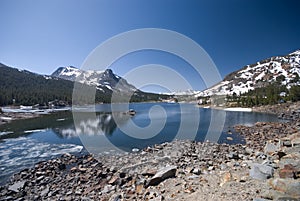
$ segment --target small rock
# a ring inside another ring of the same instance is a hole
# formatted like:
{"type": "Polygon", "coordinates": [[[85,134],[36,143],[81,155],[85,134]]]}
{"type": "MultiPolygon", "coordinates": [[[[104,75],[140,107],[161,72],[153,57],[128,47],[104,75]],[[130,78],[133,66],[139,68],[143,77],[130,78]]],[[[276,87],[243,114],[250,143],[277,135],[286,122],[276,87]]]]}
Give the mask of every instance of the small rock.
{"type": "Polygon", "coordinates": [[[239,159],[239,155],[235,152],[230,152],[228,155],[229,160],[230,159],[234,159],[238,160],[239,159]]]}
{"type": "Polygon", "coordinates": [[[232,176],[230,172],[226,172],[224,175],[220,184],[220,186],[222,186],[226,183],[230,181],[232,178],[232,176]]]}
{"type": "Polygon", "coordinates": [[[296,138],[292,140],[291,139],[291,143],[293,147],[298,146],[300,146],[300,138],[296,138]]]}
{"type": "Polygon", "coordinates": [[[245,149],[245,153],[249,155],[250,155],[254,152],[253,149],[246,147],[245,149]]]}
{"type": "Polygon", "coordinates": [[[44,179],[44,176],[41,176],[35,179],[37,180],[35,181],[39,182],[44,179]]]}
{"type": "Polygon", "coordinates": [[[123,199],[122,198],[123,196],[119,194],[120,195],[114,195],[108,200],[111,201],[122,201],[123,199]]]}
{"type": "Polygon", "coordinates": [[[75,195],[81,195],[83,193],[79,190],[77,190],[76,192],[75,190],[75,195]]]}
{"type": "Polygon", "coordinates": [[[101,192],[102,194],[106,194],[109,193],[115,189],[112,185],[106,185],[102,191],[101,192]]]}
{"type": "Polygon", "coordinates": [[[46,196],[49,192],[49,187],[47,187],[41,192],[40,196],[42,197],[46,196]]]}
{"type": "Polygon", "coordinates": [[[280,160],[284,155],[285,157],[286,153],[282,151],[278,151],[277,154],[280,160]]]}
{"type": "Polygon", "coordinates": [[[159,192],[154,190],[153,190],[146,192],[144,196],[144,199],[142,200],[160,201],[164,199],[163,198],[159,192]]]}
{"type": "Polygon", "coordinates": [[[201,170],[198,168],[194,168],[196,169],[193,169],[192,173],[198,175],[202,174],[201,173],[201,170]]]}
{"type": "Polygon", "coordinates": [[[282,144],[282,145],[287,147],[291,147],[292,145],[290,138],[281,138],[282,144]]]}
{"type": "Polygon", "coordinates": [[[254,198],[253,201],[271,201],[266,199],[260,198],[254,198]]]}
{"type": "Polygon", "coordinates": [[[85,173],[87,170],[87,168],[81,168],[83,167],[77,169],[79,170],[79,171],[83,173],[85,173]]]}
{"type": "Polygon", "coordinates": [[[143,172],[142,173],[143,176],[154,176],[156,174],[157,170],[153,169],[148,170],[150,169],[148,169],[143,172]]]}
{"type": "Polygon", "coordinates": [[[119,174],[120,178],[125,178],[126,177],[126,173],[124,172],[120,172],[119,174]]]}
{"type": "Polygon", "coordinates": [[[190,186],[183,191],[186,193],[190,193],[188,194],[195,192],[195,190],[191,187],[193,186],[190,186]]]}
{"type": "Polygon", "coordinates": [[[113,176],[108,182],[108,184],[115,185],[117,182],[118,181],[118,177],[117,176],[113,176]]]}
{"type": "Polygon", "coordinates": [[[38,177],[45,174],[44,172],[38,171],[35,173],[37,177],[38,177]]]}
{"type": "Polygon", "coordinates": [[[77,171],[77,167],[73,167],[69,170],[72,172],[73,172],[77,171]]]}
{"type": "Polygon", "coordinates": [[[197,175],[191,175],[193,176],[189,176],[188,179],[189,180],[199,179],[200,177],[197,175]]]}
{"type": "Polygon", "coordinates": [[[134,148],[133,147],[132,152],[135,152],[133,153],[139,152],[139,149],[138,148],[134,148]]]}
{"type": "Polygon", "coordinates": [[[137,194],[141,194],[143,191],[143,186],[144,185],[141,184],[137,185],[135,190],[137,194]]]}
{"type": "Polygon", "coordinates": [[[233,139],[232,137],[227,137],[226,139],[230,141],[234,140],[233,139]]]}

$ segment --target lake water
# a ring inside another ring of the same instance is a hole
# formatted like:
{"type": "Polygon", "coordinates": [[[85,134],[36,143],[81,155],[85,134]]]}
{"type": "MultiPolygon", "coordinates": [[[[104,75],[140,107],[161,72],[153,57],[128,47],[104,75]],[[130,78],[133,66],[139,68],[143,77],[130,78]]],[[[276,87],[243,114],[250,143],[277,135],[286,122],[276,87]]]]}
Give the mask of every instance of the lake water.
{"type": "Polygon", "coordinates": [[[135,103],[128,106],[119,104],[113,105],[113,114],[111,111],[111,105],[107,104],[97,105],[94,107],[87,107],[77,108],[73,114],[69,111],[44,116],[39,118],[15,121],[11,123],[0,126],[0,184],[4,183],[10,175],[21,170],[32,166],[39,161],[47,160],[65,153],[80,154],[90,152],[96,154],[116,154],[124,151],[129,152],[133,150],[139,150],[152,145],[165,142],[169,142],[175,139],[187,139],[199,141],[209,140],[221,143],[244,143],[243,138],[233,131],[233,126],[237,124],[252,125],[258,121],[279,121],[275,115],[250,112],[234,112],[199,108],[192,104],[154,103],[135,103]],[[133,116],[123,113],[129,109],[134,109],[137,113],[133,116]],[[233,140],[226,140],[230,136],[233,140]]]}

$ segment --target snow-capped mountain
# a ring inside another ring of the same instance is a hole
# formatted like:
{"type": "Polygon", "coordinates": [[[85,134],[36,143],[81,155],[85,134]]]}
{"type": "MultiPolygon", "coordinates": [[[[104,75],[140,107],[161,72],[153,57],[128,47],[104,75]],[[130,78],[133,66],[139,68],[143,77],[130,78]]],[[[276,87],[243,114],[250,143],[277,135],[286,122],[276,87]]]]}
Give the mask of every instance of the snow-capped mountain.
{"type": "Polygon", "coordinates": [[[272,57],[244,67],[240,70],[234,72],[226,76],[223,81],[220,82],[215,85],[214,86],[196,94],[196,97],[204,96],[219,95],[231,95],[235,92],[237,95],[245,93],[256,88],[264,87],[269,84],[274,82],[278,82],[285,85],[289,88],[293,85],[300,85],[300,49],[285,56],[278,56],[272,57]]]}
{"type": "Polygon", "coordinates": [[[74,81],[93,86],[94,86],[98,87],[96,88],[103,91],[108,89],[113,91],[116,90],[125,92],[132,91],[137,91],[137,90],[134,86],[130,84],[124,79],[117,75],[115,75],[111,69],[107,69],[104,71],[95,71],[91,70],[85,71],[72,66],[67,66],[69,67],[60,67],[53,73],[52,74],[53,77],[56,77],[67,80],[74,81]]]}
{"type": "Polygon", "coordinates": [[[188,89],[184,91],[179,91],[167,93],[163,93],[168,95],[183,96],[192,96],[197,94],[201,91],[191,90],[193,89],[188,89]]]}

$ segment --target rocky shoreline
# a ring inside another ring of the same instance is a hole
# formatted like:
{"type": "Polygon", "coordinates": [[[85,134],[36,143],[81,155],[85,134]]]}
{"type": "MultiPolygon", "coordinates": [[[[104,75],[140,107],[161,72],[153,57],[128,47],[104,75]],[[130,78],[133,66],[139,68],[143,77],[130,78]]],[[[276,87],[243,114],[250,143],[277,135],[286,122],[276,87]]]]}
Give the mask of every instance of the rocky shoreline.
{"type": "Polygon", "coordinates": [[[278,115],[279,118],[290,120],[296,120],[300,118],[300,101],[296,102],[290,102],[272,105],[268,105],[262,106],[254,107],[251,109],[255,112],[258,112],[269,113],[278,115]]]}
{"type": "Polygon", "coordinates": [[[1,113],[1,110],[0,113],[0,125],[11,122],[11,121],[23,119],[35,118],[40,116],[39,114],[31,113],[1,113]]]}

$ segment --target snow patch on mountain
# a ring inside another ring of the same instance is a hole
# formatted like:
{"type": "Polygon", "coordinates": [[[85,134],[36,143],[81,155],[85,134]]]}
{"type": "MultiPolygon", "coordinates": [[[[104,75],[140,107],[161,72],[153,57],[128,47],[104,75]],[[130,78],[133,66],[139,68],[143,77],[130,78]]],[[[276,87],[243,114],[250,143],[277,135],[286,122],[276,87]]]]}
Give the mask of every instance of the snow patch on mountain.
{"type": "Polygon", "coordinates": [[[96,86],[97,89],[103,91],[103,92],[108,90],[113,91],[117,90],[118,91],[126,92],[135,91],[137,90],[133,85],[129,84],[126,80],[119,76],[114,74],[112,70],[110,69],[106,69],[105,71],[83,70],[77,68],[72,66],[67,66],[69,67],[59,67],[51,76],[55,77],[85,84],[92,86],[96,86]]]}
{"type": "Polygon", "coordinates": [[[254,64],[248,65],[238,71],[232,73],[226,76],[223,81],[218,83],[212,87],[200,92],[195,95],[195,97],[205,96],[220,95],[231,95],[234,93],[238,94],[242,94],[247,92],[256,88],[263,87],[270,83],[277,81],[280,81],[282,85],[286,85],[289,89],[293,85],[300,85],[299,79],[300,73],[300,49],[285,56],[277,56],[266,59],[258,62],[254,64]]]}

